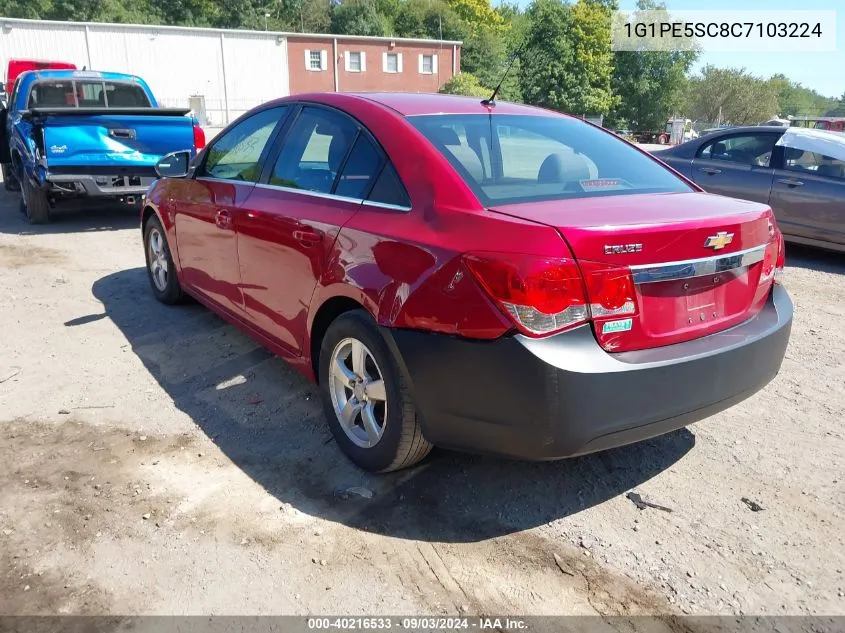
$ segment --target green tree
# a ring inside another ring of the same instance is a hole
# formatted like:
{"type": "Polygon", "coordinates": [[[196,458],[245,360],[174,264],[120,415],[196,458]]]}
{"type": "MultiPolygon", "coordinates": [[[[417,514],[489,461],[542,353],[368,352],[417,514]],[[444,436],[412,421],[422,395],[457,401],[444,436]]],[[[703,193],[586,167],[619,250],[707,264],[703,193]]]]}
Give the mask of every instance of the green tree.
{"type": "Polygon", "coordinates": [[[560,0],[536,0],[528,10],[529,25],[521,61],[519,81],[523,99],[529,103],[577,114],[605,114],[615,104],[611,90],[612,56],[610,49],[610,28],[609,9],[604,4],[590,0],[580,0],[571,7],[560,0]]]}
{"type": "Polygon", "coordinates": [[[845,117],[845,93],[843,93],[842,97],[825,113],[826,116],[830,116],[845,117]]]}
{"type": "MultiPolygon", "coordinates": [[[[631,127],[636,130],[650,130],[663,129],[666,121],[680,105],[686,85],[686,76],[698,55],[695,51],[643,51],[619,51],[614,54],[614,68],[612,80],[612,89],[618,100],[608,120],[609,124],[616,127],[631,127]]],[[[665,10],[665,6],[653,0],[640,0],[637,5],[639,11],[665,10]]]]}
{"type": "Polygon", "coordinates": [[[347,0],[332,8],[330,28],[332,33],[353,35],[372,36],[386,36],[391,27],[386,17],[379,12],[375,0],[347,0]]]}
{"type": "Polygon", "coordinates": [[[735,124],[756,124],[766,120],[777,114],[778,108],[778,92],[770,82],[750,74],[744,69],[729,68],[725,69],[707,65],[701,70],[700,74],[690,79],[685,97],[685,111],[690,119],[708,122],[715,122],[720,114],[723,122],[735,124]]]}
{"type": "Polygon", "coordinates": [[[483,97],[489,97],[493,90],[484,86],[479,82],[478,78],[471,74],[466,72],[461,72],[447,81],[440,91],[440,93],[470,96],[483,97]]]}

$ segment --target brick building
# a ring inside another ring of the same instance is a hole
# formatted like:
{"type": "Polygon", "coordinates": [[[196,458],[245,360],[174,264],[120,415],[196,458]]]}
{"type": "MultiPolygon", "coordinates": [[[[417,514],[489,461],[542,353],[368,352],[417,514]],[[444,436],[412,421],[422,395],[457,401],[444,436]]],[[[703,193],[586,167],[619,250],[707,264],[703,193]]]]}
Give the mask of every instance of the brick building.
{"type": "Polygon", "coordinates": [[[0,17],[0,68],[5,68],[9,58],[26,58],[65,61],[93,70],[125,72],[141,76],[148,82],[161,105],[192,108],[207,127],[220,127],[256,105],[274,98],[310,91],[386,91],[435,92],[460,70],[461,42],[402,38],[349,36],[162,26],[27,20],[0,17]]]}

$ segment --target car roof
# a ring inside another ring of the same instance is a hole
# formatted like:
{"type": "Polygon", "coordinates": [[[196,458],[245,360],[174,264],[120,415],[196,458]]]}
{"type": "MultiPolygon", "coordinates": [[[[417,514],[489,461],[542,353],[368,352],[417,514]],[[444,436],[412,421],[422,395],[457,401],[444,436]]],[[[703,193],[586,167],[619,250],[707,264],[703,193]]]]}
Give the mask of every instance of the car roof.
{"type": "Polygon", "coordinates": [[[124,81],[133,82],[138,81],[137,76],[129,74],[116,72],[107,72],[84,70],[54,69],[28,71],[38,79],[98,79],[116,81],[124,81]]]}
{"type": "MultiPolygon", "coordinates": [[[[325,92],[293,95],[289,99],[301,100],[324,101],[327,97],[335,101],[338,97],[365,100],[376,103],[389,108],[404,116],[410,116],[432,114],[488,114],[489,108],[481,104],[482,98],[438,93],[382,92],[345,92],[341,93],[325,92]]],[[[497,100],[493,112],[497,114],[516,114],[538,116],[568,116],[555,111],[537,107],[497,100]]]]}

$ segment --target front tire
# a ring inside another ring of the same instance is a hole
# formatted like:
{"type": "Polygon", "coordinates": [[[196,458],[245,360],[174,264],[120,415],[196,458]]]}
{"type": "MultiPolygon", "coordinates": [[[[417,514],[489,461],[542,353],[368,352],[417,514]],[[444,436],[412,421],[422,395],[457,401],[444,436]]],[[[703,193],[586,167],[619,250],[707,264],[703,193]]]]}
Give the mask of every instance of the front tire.
{"type": "Polygon", "coordinates": [[[178,303],[183,299],[183,293],[175,272],[175,268],[163,226],[157,217],[153,216],[144,226],[144,246],[148,278],[153,294],[158,301],[170,305],[178,303]]]}
{"type": "Polygon", "coordinates": [[[325,412],[332,433],[337,443],[346,456],[359,467],[370,472],[384,473],[408,467],[422,460],[433,447],[423,436],[413,400],[403,375],[369,314],[363,310],[354,310],[341,315],[329,326],[321,345],[319,363],[319,376],[325,412]]]}
{"type": "Polygon", "coordinates": [[[50,205],[48,196],[46,191],[42,189],[34,187],[27,177],[24,176],[21,183],[22,195],[21,201],[22,211],[26,216],[31,225],[46,224],[50,222],[50,205]]]}

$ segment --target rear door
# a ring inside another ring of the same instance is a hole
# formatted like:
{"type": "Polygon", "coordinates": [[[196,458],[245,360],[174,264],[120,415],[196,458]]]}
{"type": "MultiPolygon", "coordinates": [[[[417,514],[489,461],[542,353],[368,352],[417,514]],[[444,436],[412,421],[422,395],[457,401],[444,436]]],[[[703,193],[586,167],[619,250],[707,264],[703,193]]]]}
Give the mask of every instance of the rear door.
{"type": "Polygon", "coordinates": [[[359,210],[382,159],[375,145],[354,120],[337,110],[314,105],[303,106],[284,137],[283,142],[271,158],[262,180],[246,201],[239,225],[239,257],[245,309],[251,323],[296,354],[300,354],[310,299],[329,258],[340,228],[359,210]]]}
{"type": "Polygon", "coordinates": [[[189,286],[230,312],[243,316],[243,299],[241,294],[236,231],[237,214],[242,203],[246,200],[259,178],[262,164],[268,154],[272,139],[281,126],[289,107],[284,105],[263,110],[250,116],[218,136],[207,149],[194,177],[173,182],[175,221],[178,253],[184,281],[189,286]]]}
{"type": "Polygon", "coordinates": [[[778,132],[753,132],[720,136],[702,145],[691,165],[691,178],[700,186],[709,192],[764,203],[768,203],[772,180],[773,170],[770,163],[775,144],[780,137],[778,132]]]}
{"type": "Polygon", "coordinates": [[[787,148],[779,149],[783,157],[782,167],[776,169],[770,204],[785,235],[845,245],[845,162],[820,154],[787,148]]]}

